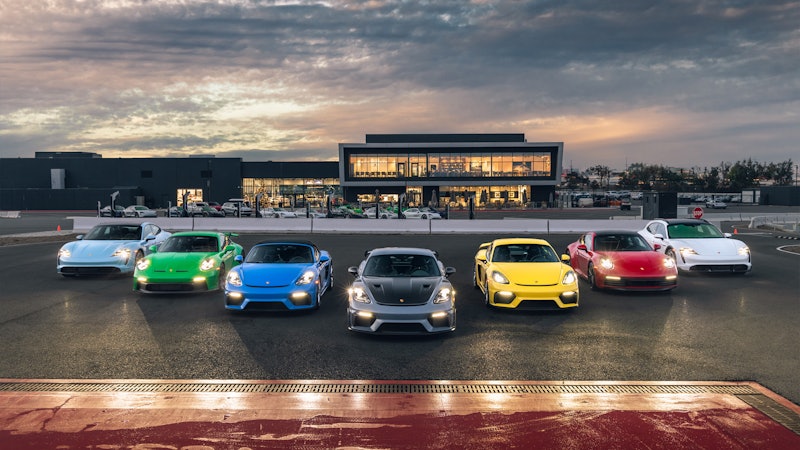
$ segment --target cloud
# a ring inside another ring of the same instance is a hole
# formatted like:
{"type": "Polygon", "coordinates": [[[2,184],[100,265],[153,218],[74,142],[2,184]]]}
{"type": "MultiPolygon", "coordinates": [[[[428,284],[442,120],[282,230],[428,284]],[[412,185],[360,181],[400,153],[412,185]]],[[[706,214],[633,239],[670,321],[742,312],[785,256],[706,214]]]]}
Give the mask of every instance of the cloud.
{"type": "Polygon", "coordinates": [[[383,1],[203,1],[151,0],[33,2],[10,0],[0,5],[0,155],[30,157],[34,151],[94,151],[109,156],[163,156],[197,152],[291,160],[336,158],[338,142],[361,142],[368,133],[524,132],[530,141],[564,141],[567,154],[579,165],[595,164],[598,157],[618,160],[629,152],[645,161],[707,165],[753,153],[756,144],[763,160],[784,161],[793,155],[800,132],[792,128],[800,102],[800,81],[796,51],[800,43],[800,4],[790,2],[646,1],[383,1]]]}

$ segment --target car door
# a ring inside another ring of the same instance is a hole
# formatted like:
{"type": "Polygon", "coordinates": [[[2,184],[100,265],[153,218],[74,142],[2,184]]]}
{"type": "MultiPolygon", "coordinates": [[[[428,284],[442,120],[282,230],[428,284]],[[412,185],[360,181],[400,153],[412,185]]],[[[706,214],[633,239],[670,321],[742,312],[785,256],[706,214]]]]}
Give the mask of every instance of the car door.
{"type": "Polygon", "coordinates": [[[586,249],[578,248],[577,249],[574,256],[575,263],[571,266],[583,276],[587,276],[588,272],[588,265],[591,260],[591,253],[594,247],[594,233],[589,232],[580,237],[579,244],[585,245],[586,249]]]}

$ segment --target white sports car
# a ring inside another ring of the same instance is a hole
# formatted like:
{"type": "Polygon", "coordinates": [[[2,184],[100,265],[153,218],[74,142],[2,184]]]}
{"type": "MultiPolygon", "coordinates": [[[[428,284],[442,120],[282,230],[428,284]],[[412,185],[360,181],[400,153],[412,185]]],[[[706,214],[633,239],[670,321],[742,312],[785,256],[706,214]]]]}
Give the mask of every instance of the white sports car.
{"type": "Polygon", "coordinates": [[[721,232],[716,226],[702,219],[656,219],[649,222],[639,233],[653,246],[658,245],[658,251],[662,252],[674,259],[680,271],[705,272],[746,273],[752,269],[751,255],[749,247],[742,241],[731,238],[732,234],[721,232]]]}
{"type": "Polygon", "coordinates": [[[402,214],[405,218],[410,219],[441,219],[441,215],[438,213],[430,211],[426,209],[418,208],[414,207],[403,210],[402,214]]]}
{"type": "Polygon", "coordinates": [[[261,217],[268,218],[296,218],[299,216],[295,211],[291,211],[283,208],[277,207],[269,207],[267,208],[263,208],[259,210],[261,217]]]}
{"type": "Polygon", "coordinates": [[[57,272],[66,277],[70,277],[78,275],[91,275],[125,273],[132,273],[135,268],[136,262],[148,254],[151,246],[158,245],[171,235],[153,223],[145,222],[141,223],[119,223],[99,224],[95,226],[85,235],[77,235],[77,240],[64,244],[58,252],[57,261],[57,272]]]}

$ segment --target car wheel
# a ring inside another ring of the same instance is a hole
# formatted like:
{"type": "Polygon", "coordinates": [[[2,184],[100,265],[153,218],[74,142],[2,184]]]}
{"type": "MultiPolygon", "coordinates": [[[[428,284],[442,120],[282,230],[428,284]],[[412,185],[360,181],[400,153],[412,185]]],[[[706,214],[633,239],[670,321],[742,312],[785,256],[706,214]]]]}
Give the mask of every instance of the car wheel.
{"type": "Polygon", "coordinates": [[[479,286],[477,278],[477,270],[475,269],[473,269],[473,274],[472,278],[473,286],[475,289],[479,289],[479,286]]]}
{"type": "Polygon", "coordinates": [[[226,269],[224,263],[220,265],[218,276],[218,284],[217,288],[218,290],[222,290],[224,289],[224,285],[226,278],[226,269]]]}
{"type": "Polygon", "coordinates": [[[677,259],[676,254],[673,248],[670,248],[665,251],[665,255],[671,258],[677,263],[677,259]]]}
{"type": "Polygon", "coordinates": [[[321,290],[317,289],[316,294],[316,301],[314,306],[313,309],[316,310],[320,309],[321,298],[320,291],[321,290]]]}
{"type": "Polygon", "coordinates": [[[428,218],[426,214],[424,214],[420,217],[423,219],[427,219],[428,218]]]}
{"type": "Polygon", "coordinates": [[[596,280],[594,268],[592,264],[590,263],[587,270],[587,279],[592,290],[597,290],[598,288],[596,284],[596,280]]]}
{"type": "Polygon", "coordinates": [[[492,306],[490,302],[489,291],[488,283],[484,285],[484,302],[486,307],[488,308],[492,308],[492,306]]]}

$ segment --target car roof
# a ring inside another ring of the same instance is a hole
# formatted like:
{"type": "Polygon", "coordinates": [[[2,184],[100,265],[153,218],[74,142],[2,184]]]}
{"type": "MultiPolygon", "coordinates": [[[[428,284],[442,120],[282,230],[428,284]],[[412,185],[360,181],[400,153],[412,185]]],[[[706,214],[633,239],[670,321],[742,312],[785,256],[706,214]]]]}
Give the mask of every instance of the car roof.
{"type": "Polygon", "coordinates": [[[185,236],[203,236],[218,237],[223,233],[208,231],[184,231],[180,232],[176,232],[171,235],[176,237],[185,236]]]}
{"type": "Polygon", "coordinates": [[[494,246],[502,245],[523,244],[531,244],[546,245],[550,246],[549,242],[543,239],[535,238],[502,238],[496,239],[490,243],[494,246]]]}
{"type": "Polygon", "coordinates": [[[684,218],[682,219],[668,218],[670,219],[656,219],[656,220],[665,222],[669,225],[676,224],[684,224],[691,225],[702,224],[706,224],[710,223],[707,220],[703,219],[684,218]]]}
{"type": "Polygon", "coordinates": [[[638,231],[630,230],[598,230],[600,231],[595,231],[594,234],[598,236],[615,235],[639,235],[638,231]]]}
{"type": "Polygon", "coordinates": [[[253,246],[276,244],[287,244],[306,245],[311,246],[317,248],[316,244],[310,241],[306,240],[283,240],[274,239],[270,240],[267,240],[259,242],[253,246]]]}
{"type": "Polygon", "coordinates": [[[432,250],[423,248],[405,247],[383,247],[374,249],[368,252],[369,256],[393,254],[406,254],[427,255],[436,257],[436,252],[432,250]]]}

